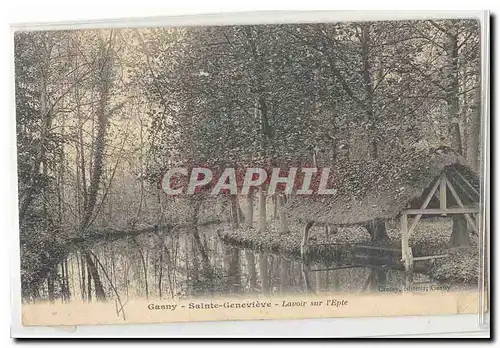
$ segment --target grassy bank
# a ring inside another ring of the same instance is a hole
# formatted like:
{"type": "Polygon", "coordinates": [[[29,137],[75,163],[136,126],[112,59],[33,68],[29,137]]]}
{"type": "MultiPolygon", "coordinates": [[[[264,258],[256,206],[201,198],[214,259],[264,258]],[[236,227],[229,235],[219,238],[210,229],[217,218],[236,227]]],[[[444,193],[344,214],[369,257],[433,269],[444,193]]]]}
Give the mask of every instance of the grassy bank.
{"type": "MultiPolygon", "coordinates": [[[[228,242],[257,250],[269,251],[277,253],[282,253],[300,256],[300,248],[302,240],[302,231],[300,226],[296,224],[291,224],[289,233],[284,234],[280,232],[278,224],[272,222],[268,224],[268,228],[265,232],[261,232],[253,228],[245,227],[233,230],[229,229],[225,229],[219,233],[222,239],[228,242]]],[[[340,229],[337,234],[326,235],[323,227],[312,226],[311,231],[311,235],[309,239],[309,244],[326,244],[333,243],[338,244],[361,243],[369,243],[369,235],[361,228],[352,228],[340,229]]]]}
{"type": "Polygon", "coordinates": [[[429,267],[429,275],[435,279],[444,282],[458,283],[473,284],[478,282],[479,266],[479,251],[477,247],[469,247],[471,248],[451,250],[448,251],[449,257],[437,260],[429,267]]]}
{"type": "MultiPolygon", "coordinates": [[[[429,261],[419,261],[419,265],[433,278],[440,281],[458,283],[472,283],[477,282],[479,258],[477,244],[471,239],[471,247],[458,249],[450,249],[449,244],[452,222],[448,219],[427,219],[421,221],[410,238],[410,245],[415,257],[422,256],[448,254],[448,257],[429,261]]],[[[219,232],[220,237],[227,242],[249,248],[287,254],[299,257],[302,238],[302,226],[291,222],[289,233],[284,234],[279,231],[279,226],[274,222],[270,222],[266,231],[260,232],[253,228],[245,227],[233,230],[225,229],[219,232]]],[[[339,228],[338,233],[326,235],[323,227],[315,226],[311,229],[309,242],[312,250],[328,256],[328,249],[332,250],[336,246],[321,246],[321,244],[351,245],[358,244],[382,247],[389,249],[400,250],[401,240],[396,222],[387,222],[388,239],[377,241],[371,241],[368,232],[362,227],[339,228]]]]}

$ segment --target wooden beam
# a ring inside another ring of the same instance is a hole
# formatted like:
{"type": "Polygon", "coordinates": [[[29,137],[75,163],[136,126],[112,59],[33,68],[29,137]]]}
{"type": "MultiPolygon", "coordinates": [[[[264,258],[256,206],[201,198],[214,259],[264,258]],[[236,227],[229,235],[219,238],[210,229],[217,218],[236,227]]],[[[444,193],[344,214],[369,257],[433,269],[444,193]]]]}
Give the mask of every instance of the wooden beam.
{"type": "Polygon", "coordinates": [[[407,257],[405,265],[405,270],[408,271],[412,271],[413,269],[414,258],[413,257],[412,248],[408,246],[407,257]]]}
{"type": "Polygon", "coordinates": [[[420,220],[422,215],[421,214],[417,214],[419,215],[416,215],[411,224],[408,232],[409,236],[411,236],[414,231],[414,230],[416,227],[416,226],[420,220]]]}
{"type": "Polygon", "coordinates": [[[309,235],[309,231],[314,224],[314,222],[307,222],[304,227],[303,233],[303,237],[301,247],[301,254],[304,255],[306,251],[306,246],[308,241],[309,235]]]}
{"type": "Polygon", "coordinates": [[[440,182],[439,178],[435,183],[431,189],[431,190],[426,199],[423,203],[420,208],[423,209],[425,209],[429,203],[432,198],[432,197],[435,193],[436,192],[438,187],[440,183],[440,182]]]}
{"type": "MultiPolygon", "coordinates": [[[[408,247],[409,243],[408,228],[408,217],[407,215],[403,213],[400,217],[400,225],[401,241],[402,261],[405,262],[405,266],[408,258],[408,247]]],[[[406,270],[406,265],[405,268],[406,270]]]]}
{"type": "MultiPolygon", "coordinates": [[[[424,209],[427,207],[433,196],[437,191],[437,189],[440,184],[441,180],[439,179],[438,179],[433,186],[430,191],[424,202],[422,204],[420,208],[420,209],[424,209]]],[[[408,232],[408,233],[410,237],[415,228],[421,217],[420,213],[419,215],[415,216],[414,220],[413,220],[408,232]]]]}
{"type": "MultiPolygon", "coordinates": [[[[470,213],[477,213],[479,212],[478,208],[476,211],[465,213],[466,212],[463,213],[466,219],[472,227],[477,234],[479,234],[478,228],[475,221],[471,218],[470,213]]],[[[461,208],[465,209],[463,204],[459,196],[455,190],[452,184],[448,181],[447,182],[448,187],[457,202],[457,203],[461,208]]]]}
{"type": "MultiPolygon", "coordinates": [[[[452,183],[450,184],[455,185],[460,188],[463,193],[473,202],[478,202],[478,199],[475,198],[459,181],[460,180],[453,180],[447,179],[452,183]]],[[[455,179],[454,177],[453,179],[455,179]]]]}
{"type": "Polygon", "coordinates": [[[412,285],[417,285],[430,284],[434,284],[434,282],[430,281],[420,281],[416,282],[412,282],[412,285]]]}
{"type": "Polygon", "coordinates": [[[446,198],[447,193],[446,190],[446,185],[447,181],[446,177],[443,172],[442,176],[441,174],[440,183],[440,199],[439,197],[440,205],[440,210],[441,208],[443,210],[447,208],[447,203],[446,198]]]}
{"type": "Polygon", "coordinates": [[[476,189],[459,171],[455,169],[454,170],[454,171],[461,180],[478,196],[479,199],[480,195],[479,193],[476,189]]]}
{"type": "Polygon", "coordinates": [[[471,214],[478,213],[479,209],[476,207],[461,207],[459,208],[437,209],[407,209],[402,211],[402,213],[404,213],[408,215],[431,215],[454,214],[471,214]]]}
{"type": "Polygon", "coordinates": [[[413,283],[413,272],[409,271],[408,271],[406,272],[405,273],[405,285],[408,289],[413,283]]]}
{"type": "Polygon", "coordinates": [[[329,271],[333,271],[343,269],[357,268],[365,267],[367,266],[362,265],[347,265],[345,266],[341,266],[330,268],[329,268],[309,269],[309,272],[314,272],[329,271]]]}
{"type": "Polygon", "coordinates": [[[437,191],[436,191],[434,195],[434,197],[435,197],[438,202],[439,200],[439,195],[437,191]]]}
{"type": "Polygon", "coordinates": [[[391,252],[398,251],[399,253],[399,249],[389,248],[375,246],[365,245],[353,245],[354,248],[367,249],[371,250],[388,251],[393,251],[391,252]]]}
{"type": "Polygon", "coordinates": [[[449,256],[448,254],[444,254],[442,255],[433,255],[429,256],[415,257],[412,259],[415,261],[429,260],[433,259],[444,258],[449,256]]]}
{"type": "Polygon", "coordinates": [[[312,292],[311,291],[311,283],[309,277],[309,275],[310,269],[308,264],[304,262],[302,262],[301,265],[301,272],[303,277],[306,293],[312,292]]]}

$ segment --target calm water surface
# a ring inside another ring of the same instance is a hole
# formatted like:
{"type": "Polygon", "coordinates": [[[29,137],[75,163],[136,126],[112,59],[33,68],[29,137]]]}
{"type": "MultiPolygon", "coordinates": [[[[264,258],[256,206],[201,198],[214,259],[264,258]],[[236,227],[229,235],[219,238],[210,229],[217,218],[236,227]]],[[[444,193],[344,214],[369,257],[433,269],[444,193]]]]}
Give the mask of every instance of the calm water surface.
{"type": "MultiPolygon", "coordinates": [[[[145,233],[138,236],[98,242],[91,247],[91,255],[95,265],[107,299],[119,298],[123,301],[140,298],[173,299],[251,294],[281,295],[286,294],[317,293],[401,291],[408,285],[404,272],[386,267],[359,267],[328,263],[304,264],[299,260],[290,256],[241,248],[223,243],[217,235],[217,229],[221,226],[210,226],[171,232],[159,231],[155,233],[145,233]]],[[[66,301],[77,300],[96,301],[95,281],[88,283],[89,273],[93,279],[90,268],[81,253],[76,247],[58,268],[54,286],[54,298],[66,301]]],[[[427,287],[431,285],[427,276],[414,274],[412,287],[427,287]]],[[[45,281],[40,290],[40,298],[47,298],[49,290],[45,281]]]]}

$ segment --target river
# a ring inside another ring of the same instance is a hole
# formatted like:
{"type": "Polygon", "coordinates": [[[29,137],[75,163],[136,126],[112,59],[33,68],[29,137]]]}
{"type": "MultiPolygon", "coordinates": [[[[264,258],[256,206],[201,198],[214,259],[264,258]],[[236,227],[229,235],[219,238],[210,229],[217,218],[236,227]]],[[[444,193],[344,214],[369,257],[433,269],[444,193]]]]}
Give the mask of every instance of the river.
{"type": "MultiPolygon", "coordinates": [[[[329,262],[320,262],[305,264],[298,258],[288,255],[279,255],[268,252],[245,249],[222,242],[217,233],[217,225],[191,229],[151,232],[110,240],[99,241],[87,248],[99,275],[98,280],[102,285],[106,299],[120,298],[123,302],[135,299],[181,299],[201,297],[253,294],[278,295],[308,293],[345,293],[403,291],[409,287],[408,278],[403,271],[394,269],[390,265],[374,267],[336,264],[329,262]]],[[[52,286],[47,286],[47,281],[43,282],[39,290],[40,298],[68,301],[74,300],[95,301],[97,292],[95,279],[88,262],[82,255],[81,248],[75,245],[65,261],[57,267],[52,286]],[[89,276],[93,279],[89,286],[89,276]]],[[[413,289],[430,284],[428,275],[414,274],[410,285],[413,289]]]]}

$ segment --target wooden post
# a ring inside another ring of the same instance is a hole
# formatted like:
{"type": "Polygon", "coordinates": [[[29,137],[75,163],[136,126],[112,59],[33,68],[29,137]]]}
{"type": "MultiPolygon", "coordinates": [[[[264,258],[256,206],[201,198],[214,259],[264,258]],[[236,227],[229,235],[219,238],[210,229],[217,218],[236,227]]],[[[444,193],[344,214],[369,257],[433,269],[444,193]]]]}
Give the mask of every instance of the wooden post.
{"type": "Polygon", "coordinates": [[[413,272],[411,271],[409,271],[405,273],[405,285],[407,289],[411,289],[410,288],[413,282],[413,272]]]}
{"type": "MultiPolygon", "coordinates": [[[[440,199],[439,197],[440,205],[440,209],[444,209],[443,210],[447,208],[446,195],[447,195],[446,184],[447,181],[445,176],[444,173],[443,174],[440,181],[440,199]]],[[[443,214],[443,216],[445,215],[447,214],[443,214]]]]}
{"type": "Polygon", "coordinates": [[[301,255],[302,257],[306,254],[307,250],[307,243],[309,235],[309,231],[311,227],[312,227],[314,223],[312,222],[307,222],[304,227],[303,233],[303,237],[301,245],[301,255]]]}
{"type": "Polygon", "coordinates": [[[405,262],[406,258],[406,243],[405,241],[407,232],[407,215],[403,214],[401,214],[400,219],[400,223],[401,243],[402,261],[405,262]]]}
{"type": "MultiPolygon", "coordinates": [[[[442,181],[440,177],[433,186],[425,200],[422,204],[420,208],[421,210],[426,209],[433,196],[437,191],[438,186],[439,186],[442,181]]],[[[415,216],[409,229],[408,234],[410,237],[422,215],[420,214],[415,216]]]]}
{"type": "Polygon", "coordinates": [[[412,262],[413,264],[411,252],[409,246],[408,222],[408,216],[404,213],[402,213],[400,218],[401,222],[400,231],[401,229],[401,243],[402,259],[404,262],[406,271],[410,271],[412,267],[412,262]]]}
{"type": "Polygon", "coordinates": [[[408,244],[407,253],[407,260],[405,265],[405,269],[410,272],[413,272],[413,265],[414,261],[413,256],[412,249],[408,244]]]}
{"type": "MultiPolygon", "coordinates": [[[[452,184],[448,181],[446,181],[446,183],[452,194],[460,207],[465,210],[462,202],[459,196],[455,190],[452,184]]],[[[464,216],[471,226],[476,234],[478,235],[479,233],[478,227],[475,222],[468,213],[464,213],[464,216]]]]}

